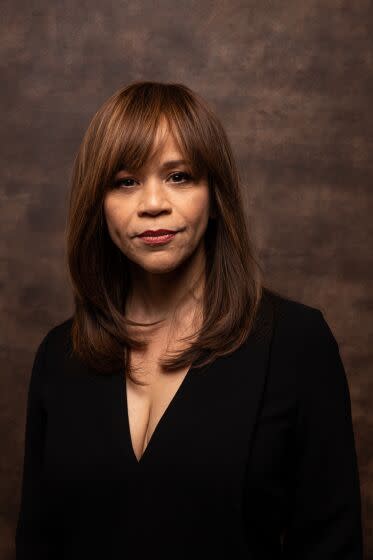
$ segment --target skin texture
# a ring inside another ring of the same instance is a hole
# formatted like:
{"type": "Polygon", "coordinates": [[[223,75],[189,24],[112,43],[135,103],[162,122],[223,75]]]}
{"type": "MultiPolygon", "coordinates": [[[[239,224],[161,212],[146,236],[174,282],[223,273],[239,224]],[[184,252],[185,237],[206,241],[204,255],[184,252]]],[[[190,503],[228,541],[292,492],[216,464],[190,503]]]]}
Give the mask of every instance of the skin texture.
{"type": "Polygon", "coordinates": [[[186,309],[195,304],[194,300],[186,296],[186,291],[204,270],[205,257],[203,239],[207,226],[210,213],[209,190],[206,174],[198,180],[174,173],[190,173],[190,167],[185,164],[174,165],[166,169],[162,169],[162,163],[171,160],[186,159],[180,150],[177,143],[168,131],[165,121],[161,121],[156,135],[153,155],[144,168],[136,173],[126,170],[119,171],[114,180],[123,179],[123,183],[109,190],[104,201],[104,212],[110,235],[113,241],[129,260],[132,279],[133,291],[127,299],[126,314],[134,320],[151,322],[169,316],[177,304],[184,300],[179,312],[185,313],[186,309]],[[160,229],[182,229],[169,244],[157,246],[148,246],[136,235],[147,229],[160,229]]]}

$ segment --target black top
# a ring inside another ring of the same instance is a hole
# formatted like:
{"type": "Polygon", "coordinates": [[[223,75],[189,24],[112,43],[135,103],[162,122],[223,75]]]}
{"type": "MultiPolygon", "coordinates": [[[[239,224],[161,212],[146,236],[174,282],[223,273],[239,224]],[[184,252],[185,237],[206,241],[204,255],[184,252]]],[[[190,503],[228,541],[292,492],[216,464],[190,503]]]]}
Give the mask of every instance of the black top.
{"type": "Polygon", "coordinates": [[[337,342],[320,310],[266,291],[256,329],[243,346],[229,356],[222,357],[203,369],[191,368],[157,426],[140,462],[135,456],[130,437],[123,371],[114,371],[111,375],[99,374],[80,363],[74,355],[69,357],[71,318],[51,329],[37,348],[29,386],[21,505],[16,532],[16,560],[66,560],[171,558],[232,559],[361,560],[363,556],[360,485],[352,421],[349,389],[337,342]]]}

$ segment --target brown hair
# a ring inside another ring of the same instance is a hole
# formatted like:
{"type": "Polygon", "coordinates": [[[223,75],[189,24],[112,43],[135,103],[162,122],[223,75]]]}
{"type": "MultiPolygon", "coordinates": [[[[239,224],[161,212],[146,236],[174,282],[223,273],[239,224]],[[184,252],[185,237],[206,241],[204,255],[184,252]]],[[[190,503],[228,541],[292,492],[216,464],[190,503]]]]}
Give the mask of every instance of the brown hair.
{"type": "Polygon", "coordinates": [[[205,287],[203,295],[203,321],[196,340],[173,358],[161,362],[165,370],[174,370],[191,364],[198,368],[209,364],[219,356],[230,354],[242,345],[253,329],[263,291],[261,270],[250,239],[243,207],[240,180],[229,141],[221,123],[203,99],[183,84],[145,81],[136,81],[116,91],[95,113],[84,136],[73,165],[68,213],[66,227],[67,260],[75,307],[71,332],[73,351],[89,366],[103,373],[123,367],[131,379],[130,348],[146,348],[146,341],[136,339],[129,335],[128,325],[145,325],[131,321],[124,316],[125,303],[130,286],[127,258],[113,242],[109,234],[103,211],[103,201],[116,173],[123,165],[134,170],[141,167],[150,155],[159,120],[165,117],[170,130],[196,174],[207,170],[211,202],[215,214],[208,224],[204,240],[206,254],[205,287]]]}

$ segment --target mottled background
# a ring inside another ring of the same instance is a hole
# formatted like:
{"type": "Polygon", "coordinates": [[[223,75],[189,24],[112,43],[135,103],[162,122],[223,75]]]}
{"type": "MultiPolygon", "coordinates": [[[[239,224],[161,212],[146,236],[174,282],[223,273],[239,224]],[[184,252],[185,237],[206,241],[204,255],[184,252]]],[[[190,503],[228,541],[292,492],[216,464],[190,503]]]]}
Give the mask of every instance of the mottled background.
{"type": "Polygon", "coordinates": [[[336,337],[349,379],[360,472],[367,557],[373,558],[372,401],[372,282],[373,76],[373,7],[369,0],[205,1],[84,1],[8,1],[1,4],[1,137],[0,280],[1,376],[0,399],[1,482],[0,557],[5,560],[14,558],[13,540],[20,495],[27,388],[36,346],[49,329],[72,314],[72,301],[65,264],[64,233],[68,187],[73,157],[94,111],[114,90],[136,78],[183,82],[202,95],[219,115],[229,135],[246,189],[245,197],[253,235],[270,284],[284,294],[322,309],[336,337]]]}

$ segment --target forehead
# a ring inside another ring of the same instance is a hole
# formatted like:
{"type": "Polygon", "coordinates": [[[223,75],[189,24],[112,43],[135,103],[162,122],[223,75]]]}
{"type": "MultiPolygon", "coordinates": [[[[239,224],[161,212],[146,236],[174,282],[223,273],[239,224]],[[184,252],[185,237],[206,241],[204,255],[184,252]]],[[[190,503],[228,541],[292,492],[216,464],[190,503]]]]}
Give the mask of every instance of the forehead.
{"type": "Polygon", "coordinates": [[[155,158],[159,158],[165,154],[173,157],[178,158],[183,156],[178,142],[173,133],[168,126],[164,118],[162,118],[159,123],[155,134],[151,153],[149,159],[155,158]]]}
{"type": "Polygon", "coordinates": [[[152,129],[142,129],[131,141],[121,149],[115,164],[112,168],[115,176],[117,172],[124,171],[130,173],[148,173],[150,169],[167,171],[173,167],[185,165],[187,169],[197,180],[203,176],[208,174],[208,166],[201,152],[200,146],[197,138],[194,146],[192,138],[186,141],[176,122],[169,121],[163,114],[152,129]]]}
{"type": "MultiPolygon", "coordinates": [[[[161,121],[155,133],[150,153],[142,166],[143,169],[153,166],[160,166],[165,169],[169,168],[175,165],[188,164],[190,163],[189,159],[186,154],[183,153],[177,140],[164,121],[161,121]]],[[[119,170],[132,170],[130,162],[123,162],[119,170]]],[[[137,165],[135,170],[138,170],[137,165]]]]}

